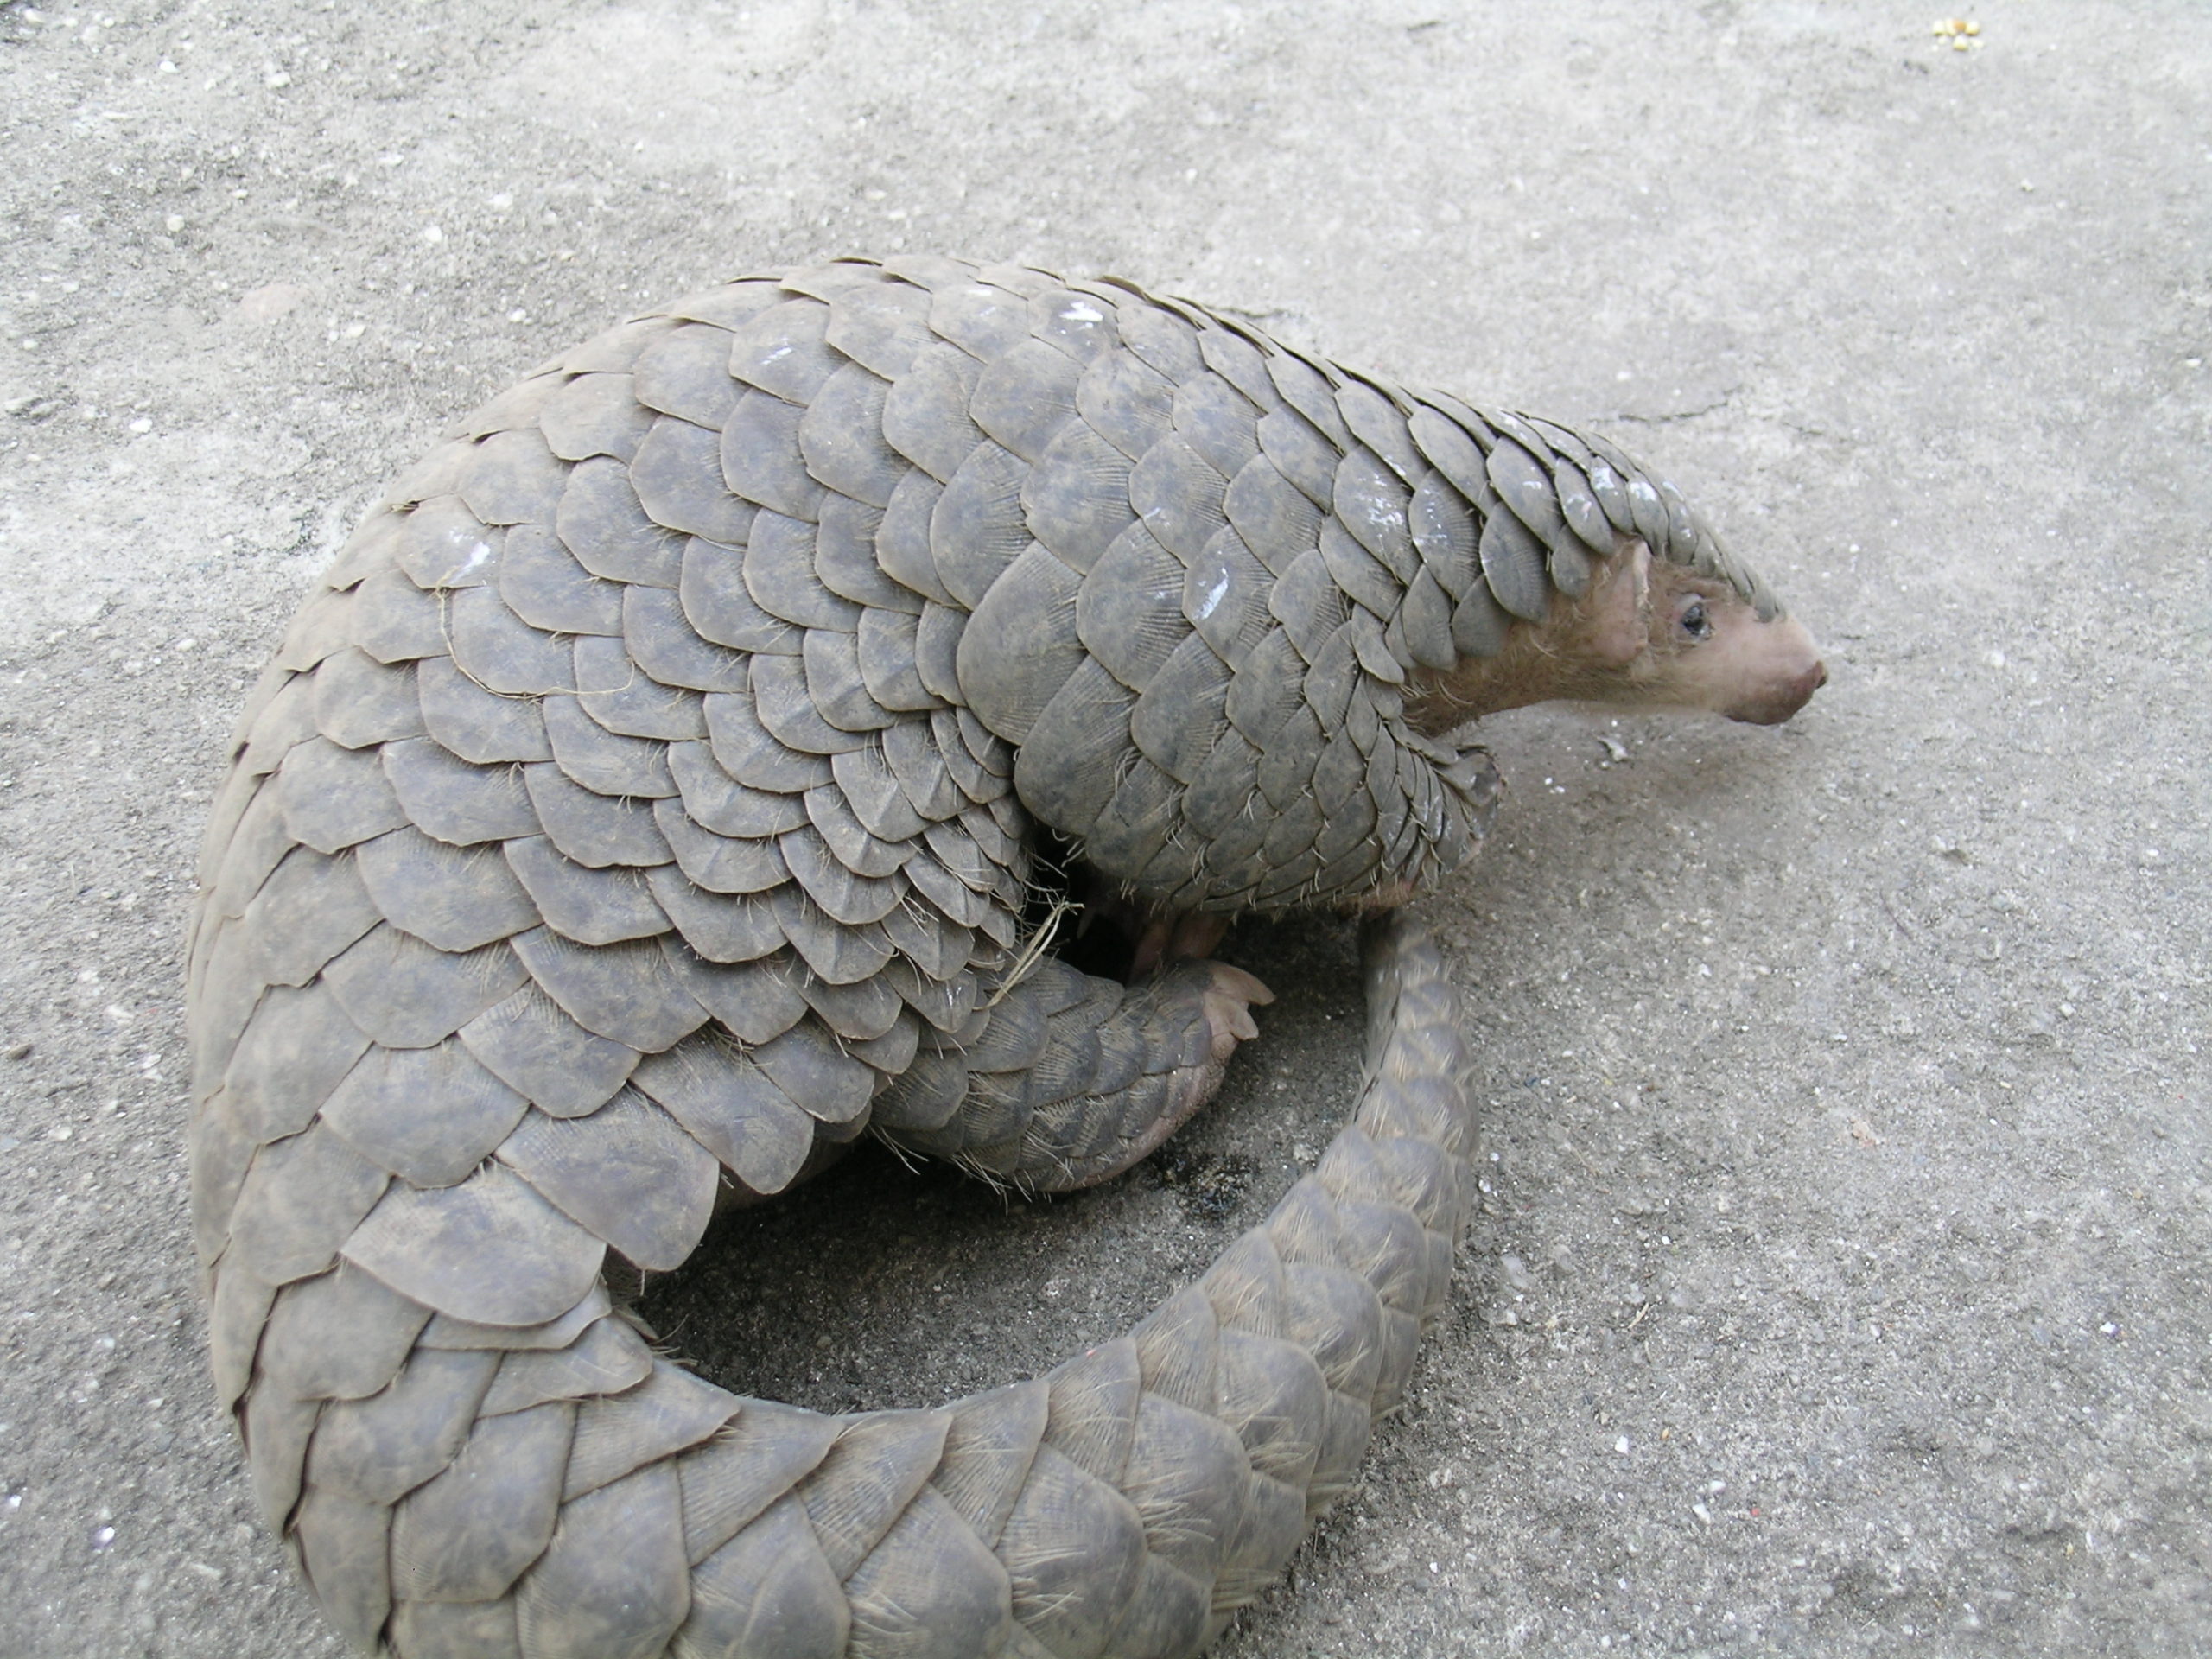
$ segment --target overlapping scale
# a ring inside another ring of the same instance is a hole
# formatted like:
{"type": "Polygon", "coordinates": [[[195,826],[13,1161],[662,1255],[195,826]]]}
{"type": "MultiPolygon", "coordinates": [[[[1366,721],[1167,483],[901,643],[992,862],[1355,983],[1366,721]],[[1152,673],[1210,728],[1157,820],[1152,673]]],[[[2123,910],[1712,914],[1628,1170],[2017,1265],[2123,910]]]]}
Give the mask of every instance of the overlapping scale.
{"type": "Polygon", "coordinates": [[[1487,765],[1409,730],[1396,688],[1420,671],[1496,652],[1632,534],[1675,561],[1751,582],[1675,492],[1597,439],[1349,374],[1199,310],[1128,288],[920,257],[740,280],[613,330],[483,410],[391,490],[291,629],[239,734],[238,772],[218,804],[193,959],[194,1229],[210,1269],[218,1379],[245,1422],[259,1497],[343,1627],[406,1652],[721,1651],[734,1642],[1183,1652],[1268,1580],[1402,1385],[1416,1318],[1440,1295],[1468,1154],[1439,969],[1400,939],[1378,959],[1385,1047],[1359,1129],[1236,1253],[1141,1330],[1039,1382],[939,1413],[837,1423],[723,1395],[653,1360],[597,1282],[607,1249],[656,1269],[689,1255],[721,1177],[766,1194],[867,1125],[1031,1187],[1080,1184],[1138,1157],[1203,1096],[1212,1052],[1252,988],[1188,963],[1134,994],[1047,961],[1008,983],[1029,897],[1031,815],[1079,842],[1107,880],[1182,909],[1300,904],[1421,878],[1464,858],[1495,794],[1487,765]]]}

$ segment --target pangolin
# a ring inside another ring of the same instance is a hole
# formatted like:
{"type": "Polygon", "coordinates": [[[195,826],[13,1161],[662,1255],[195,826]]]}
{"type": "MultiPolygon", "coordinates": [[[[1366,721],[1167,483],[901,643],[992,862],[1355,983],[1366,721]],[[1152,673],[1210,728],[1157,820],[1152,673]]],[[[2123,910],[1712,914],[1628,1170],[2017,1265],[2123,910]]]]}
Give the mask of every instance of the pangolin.
{"type": "Polygon", "coordinates": [[[1188,1655],[1281,1569],[1311,1517],[1342,1492],[1444,1294],[1470,1179],[1469,1052],[1435,949],[1388,909],[1468,860],[1497,793],[1490,758],[1446,734],[1493,709],[1560,696],[1785,720],[1825,679],[1813,642],[1678,493],[1599,437],[1348,371],[1192,305],[1027,269],[910,256],[743,279],[682,299],[565,353],[454,428],[356,532],[295,619],[243,716],[207,837],[189,965],[192,1193],[216,1383],[244,1438],[258,1507],[345,1634],[414,1659],[1188,1655]],[[866,1133],[1034,1191],[1092,1183],[1140,1159],[1208,1096],[1263,988],[1204,956],[1229,916],[1312,905],[1370,911],[1368,1075],[1355,1121],[1262,1223],[1133,1332],[1041,1376],[942,1408],[832,1417],[728,1394],[657,1355],[603,1269],[670,1270],[693,1251],[719,1201],[779,1192],[866,1133]],[[1039,948],[1063,868],[1136,939],[1125,979],[1088,975],[1039,948]]]}

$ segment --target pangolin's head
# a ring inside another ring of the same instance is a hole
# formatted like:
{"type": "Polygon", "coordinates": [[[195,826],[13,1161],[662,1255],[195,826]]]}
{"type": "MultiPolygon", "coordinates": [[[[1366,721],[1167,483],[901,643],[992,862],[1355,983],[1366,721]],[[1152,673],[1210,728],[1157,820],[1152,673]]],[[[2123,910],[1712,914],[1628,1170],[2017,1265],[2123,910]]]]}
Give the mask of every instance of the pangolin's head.
{"type": "Polygon", "coordinates": [[[1743,722],[1779,724],[1800,710],[1827,678],[1820,650],[1808,630],[1731,558],[1681,562],[1654,556],[1643,539],[1623,534],[1610,556],[1594,561],[1587,588],[1577,598],[1555,590],[1541,620],[1516,623],[1500,651],[1419,677],[1413,710],[1422,727],[1435,731],[1506,709],[1556,700],[1588,702],[1623,709],[1669,708],[1711,711],[1743,722]]]}
{"type": "MultiPolygon", "coordinates": [[[[1452,480],[1471,503],[1484,498],[1473,572],[1445,564],[1438,582],[1457,599],[1450,628],[1458,658],[1448,670],[1426,666],[1414,672],[1408,713],[1432,733],[1500,710],[1553,700],[1591,702],[1618,709],[1674,708],[1711,711],[1738,721],[1771,725],[1789,720],[1827,679],[1815,639],[1675,487],[1607,442],[1543,422],[1446,403],[1478,447],[1487,435],[1483,476],[1475,478],[1463,454],[1452,480]]],[[[1440,470],[1455,461],[1452,431],[1423,410],[1415,436],[1428,436],[1440,470]]],[[[1429,530],[1428,546],[1453,547],[1447,520],[1416,513],[1415,531],[1429,530]]]]}
{"type": "Polygon", "coordinates": [[[1633,620],[1624,607],[1616,645],[1629,648],[1620,661],[1622,692],[1598,700],[1634,705],[1707,709],[1740,721],[1776,725],[1796,715],[1827,679],[1819,647],[1802,623],[1776,608],[1763,616],[1758,591],[1743,592],[1723,574],[1650,558],[1640,542],[1623,550],[1614,562],[1623,589],[1613,601],[1625,607],[1633,599],[1633,620]],[[1641,582],[1645,591],[1633,596],[1626,585],[1641,582]]]}

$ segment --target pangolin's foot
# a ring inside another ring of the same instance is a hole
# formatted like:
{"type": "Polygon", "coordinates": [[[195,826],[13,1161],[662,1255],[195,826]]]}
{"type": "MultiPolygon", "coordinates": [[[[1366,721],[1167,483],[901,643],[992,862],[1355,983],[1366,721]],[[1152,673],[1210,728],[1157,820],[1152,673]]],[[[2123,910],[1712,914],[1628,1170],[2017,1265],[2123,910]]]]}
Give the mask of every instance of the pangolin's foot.
{"type": "Polygon", "coordinates": [[[1124,1122],[1124,1134],[1134,1131],[1118,1149],[1083,1166],[1080,1179],[1065,1183],[1070,1188],[1092,1185],[1119,1174],[1154,1151],[1217,1095],[1230,1060],[1240,1044],[1260,1034],[1249,1008],[1271,1003],[1274,995],[1262,982],[1245,970],[1214,960],[1180,963],[1166,975],[1196,988],[1198,1017],[1204,1021],[1204,1054],[1186,1059],[1167,1074],[1168,1086],[1156,1114],[1145,1122],[1124,1122]]]}

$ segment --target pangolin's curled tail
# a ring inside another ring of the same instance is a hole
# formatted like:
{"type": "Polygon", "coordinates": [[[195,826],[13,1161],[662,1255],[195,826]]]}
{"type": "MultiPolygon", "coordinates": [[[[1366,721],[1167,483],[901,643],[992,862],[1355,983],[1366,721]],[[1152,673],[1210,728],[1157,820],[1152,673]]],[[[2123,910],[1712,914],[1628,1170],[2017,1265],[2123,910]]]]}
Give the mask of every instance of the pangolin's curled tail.
{"type": "MultiPolygon", "coordinates": [[[[728,1656],[1185,1655],[1197,1650],[1284,1566],[1306,1523],[1350,1484],[1375,1419],[1401,1395],[1422,1321],[1443,1300],[1471,1179],[1466,1049],[1437,950],[1415,926],[1392,917],[1370,925],[1370,1052],[1357,1118],[1266,1218],[1133,1332],[1034,1378],[938,1408],[834,1417],[730,1395],[655,1354],[598,1287],[567,1316],[532,1328],[472,1325],[424,1308],[350,1263],[287,1289],[272,1319],[245,1415],[259,1495],[334,1621],[365,1644],[383,1639],[404,1656],[728,1656]]],[[[531,1272],[531,1263],[484,1260],[483,1273],[531,1272]]]]}

